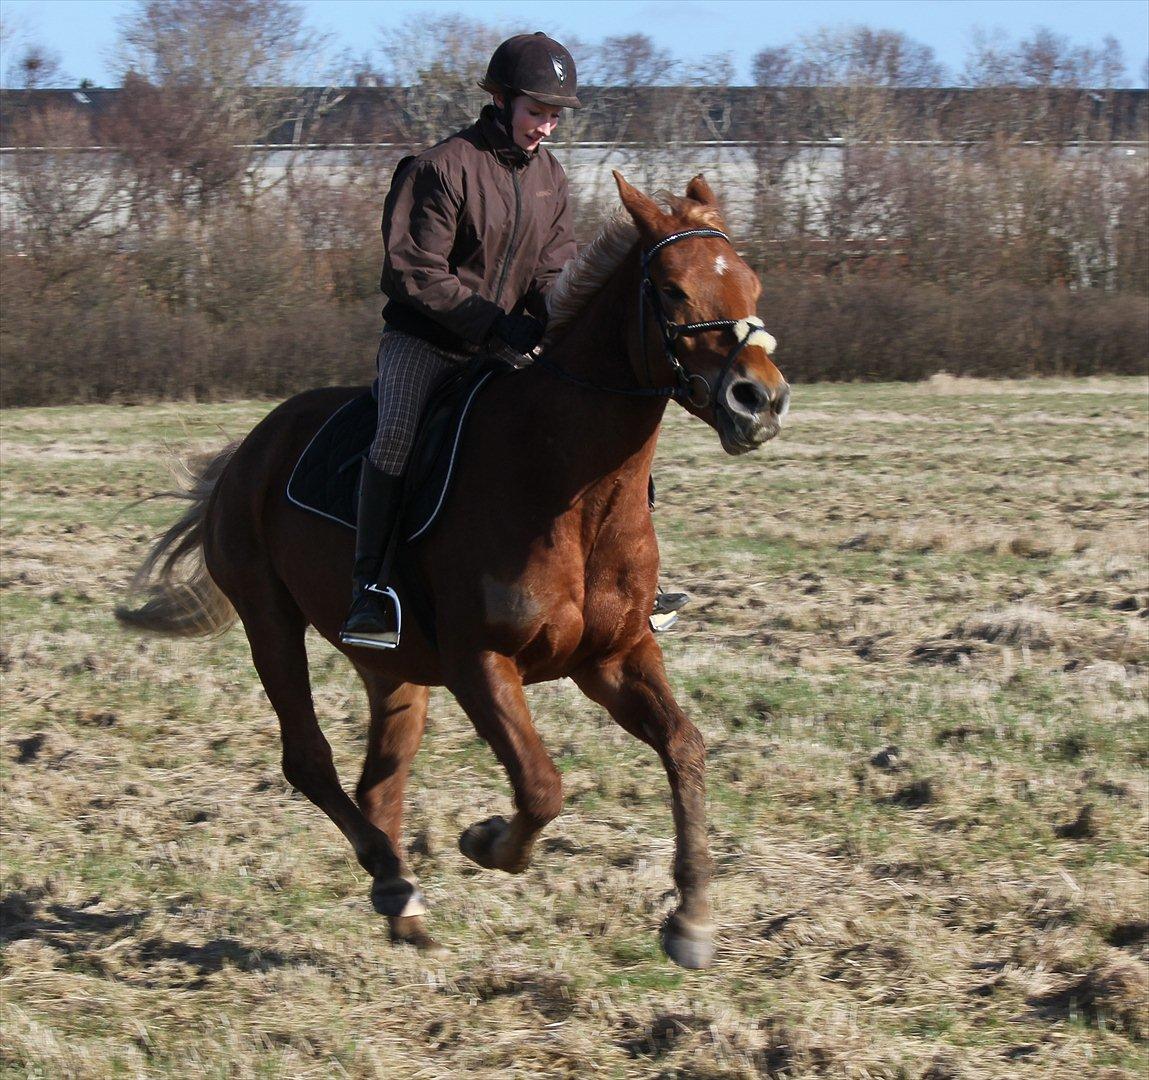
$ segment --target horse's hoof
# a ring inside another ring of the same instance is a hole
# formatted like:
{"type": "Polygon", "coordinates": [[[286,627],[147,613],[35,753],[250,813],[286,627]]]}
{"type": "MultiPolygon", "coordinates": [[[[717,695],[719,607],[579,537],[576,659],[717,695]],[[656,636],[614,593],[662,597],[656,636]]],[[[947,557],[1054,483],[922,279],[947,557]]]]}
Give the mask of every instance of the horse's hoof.
{"type": "Polygon", "coordinates": [[[667,956],[679,966],[692,970],[708,968],[713,962],[714,947],[712,927],[690,924],[676,915],[671,915],[667,920],[662,931],[662,946],[667,956]]]}
{"type": "Polygon", "coordinates": [[[473,862],[486,869],[497,869],[512,873],[520,873],[527,868],[528,860],[509,864],[496,858],[495,846],[507,833],[510,827],[508,820],[503,815],[496,815],[468,827],[459,837],[458,845],[461,853],[473,862]]]}
{"type": "Polygon", "coordinates": [[[450,955],[450,950],[427,933],[423,925],[422,918],[417,916],[411,917],[400,916],[391,918],[389,922],[391,940],[393,944],[402,944],[412,946],[427,958],[438,959],[450,955]]]}
{"type": "Polygon", "coordinates": [[[410,917],[423,915],[426,910],[422,892],[411,882],[402,878],[384,880],[376,879],[373,883],[371,891],[371,900],[374,910],[379,914],[391,917],[403,916],[410,917]]]}

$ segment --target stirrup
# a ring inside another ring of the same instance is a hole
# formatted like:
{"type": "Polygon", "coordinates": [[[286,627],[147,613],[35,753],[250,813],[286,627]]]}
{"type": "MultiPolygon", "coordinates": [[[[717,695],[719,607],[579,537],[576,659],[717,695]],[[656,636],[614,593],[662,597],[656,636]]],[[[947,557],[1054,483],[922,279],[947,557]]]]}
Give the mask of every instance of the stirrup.
{"type": "Polygon", "coordinates": [[[368,631],[348,631],[345,624],[339,635],[342,644],[385,650],[397,648],[400,641],[402,622],[402,606],[398,596],[392,587],[381,588],[375,584],[366,586],[363,593],[372,593],[389,599],[394,606],[395,620],[394,630],[382,631],[375,635],[368,631]]]}
{"type": "Polygon", "coordinates": [[[670,593],[664,592],[660,589],[656,595],[652,612],[649,618],[649,623],[653,632],[660,633],[668,631],[677,623],[680,610],[690,602],[690,596],[685,593],[670,593]]]}
{"type": "Polygon", "coordinates": [[[651,628],[654,633],[661,633],[670,630],[677,622],[679,617],[678,612],[671,612],[669,613],[656,613],[649,616],[649,623],[651,628]]]}
{"type": "Polygon", "coordinates": [[[671,614],[678,611],[687,605],[691,599],[688,593],[674,592],[666,592],[658,591],[653,607],[653,615],[671,614]]]}

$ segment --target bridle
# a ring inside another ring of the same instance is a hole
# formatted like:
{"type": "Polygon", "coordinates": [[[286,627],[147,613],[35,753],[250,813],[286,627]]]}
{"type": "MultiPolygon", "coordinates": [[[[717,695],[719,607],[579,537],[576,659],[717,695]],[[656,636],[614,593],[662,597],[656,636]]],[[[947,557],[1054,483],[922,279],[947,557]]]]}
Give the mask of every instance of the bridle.
{"type": "Polygon", "coordinates": [[[647,387],[625,388],[607,387],[569,374],[541,357],[535,362],[564,378],[581,386],[621,395],[669,397],[701,409],[711,404],[728,377],[734,362],[742,350],[756,338],[772,352],[774,341],[757,317],[710,320],[693,323],[676,323],[668,319],[659,299],[657,287],[651,275],[651,264],[661,251],[672,244],[690,238],[720,238],[733,245],[726,233],[711,227],[682,230],[665,237],[643,252],[641,262],[642,276],[639,293],[639,339],[646,363],[648,382],[654,382],[646,346],[646,310],[652,308],[659,327],[665,357],[676,377],[676,384],[669,387],[647,387]],[[715,330],[731,330],[737,342],[725,359],[713,387],[703,374],[688,372],[677,355],[676,344],[681,338],[715,330]]]}
{"type": "MultiPolygon", "coordinates": [[[[719,238],[734,246],[726,233],[712,228],[696,228],[671,234],[647,249],[642,255],[642,279],[640,287],[639,315],[640,343],[645,346],[646,335],[645,328],[646,310],[648,306],[653,310],[658,323],[663,343],[665,357],[677,377],[676,399],[686,401],[700,409],[708,406],[724,383],[736,358],[755,335],[755,329],[750,329],[740,338],[735,328],[751,320],[720,319],[693,323],[675,323],[667,318],[658,295],[657,287],[651,275],[651,266],[656,256],[668,246],[688,238],[719,238]],[[677,356],[675,343],[683,337],[720,329],[728,329],[735,333],[736,344],[727,356],[714,386],[709,383],[703,375],[688,372],[677,356]],[[696,399],[691,390],[699,384],[704,392],[701,400],[696,399]]],[[[644,348],[648,378],[653,381],[648,357],[644,348]]]]}

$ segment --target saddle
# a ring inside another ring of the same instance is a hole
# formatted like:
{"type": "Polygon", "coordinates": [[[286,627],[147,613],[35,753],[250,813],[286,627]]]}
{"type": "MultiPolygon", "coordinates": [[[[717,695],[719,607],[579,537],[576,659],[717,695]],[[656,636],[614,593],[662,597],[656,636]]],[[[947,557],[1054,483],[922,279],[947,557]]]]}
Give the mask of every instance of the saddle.
{"type": "MultiPolygon", "coordinates": [[[[463,366],[436,389],[425,408],[410,457],[400,516],[400,536],[408,545],[429,533],[447,500],[455,472],[462,435],[472,407],[481,390],[506,368],[482,364],[463,366]]],[[[360,466],[373,440],[377,418],[375,387],[347,401],[327,420],[302,453],[288,481],[286,495],[294,505],[355,530],[356,526],[360,466]]]]}

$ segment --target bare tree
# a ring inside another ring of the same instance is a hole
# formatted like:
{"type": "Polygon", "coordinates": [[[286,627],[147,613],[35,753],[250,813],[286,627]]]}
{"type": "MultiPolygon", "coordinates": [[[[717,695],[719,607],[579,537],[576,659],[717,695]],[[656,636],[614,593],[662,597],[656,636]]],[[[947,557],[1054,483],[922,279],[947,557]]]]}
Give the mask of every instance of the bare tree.
{"type": "Polygon", "coordinates": [[[449,82],[460,88],[472,89],[485,72],[487,64],[495,48],[508,34],[501,28],[464,15],[453,14],[429,18],[418,16],[410,17],[397,27],[389,27],[379,32],[379,51],[383,60],[379,73],[385,84],[412,87],[449,82]]]}
{"type": "Polygon", "coordinates": [[[37,45],[31,45],[24,49],[17,62],[20,84],[23,89],[32,90],[53,86],[63,86],[69,81],[62,68],[58,54],[37,45]]]}
{"type": "Polygon", "coordinates": [[[939,86],[946,74],[931,48],[897,31],[854,26],[843,28],[822,27],[791,44],[763,49],[753,60],[755,79],[765,90],[759,111],[760,131],[755,142],[757,236],[770,238],[759,253],[763,263],[785,257],[777,248],[780,243],[801,264],[816,252],[829,265],[844,266],[869,244],[887,245],[894,188],[891,164],[900,151],[893,145],[905,136],[908,118],[901,89],[939,86]]]}
{"type": "Polygon", "coordinates": [[[671,84],[676,77],[678,65],[670,51],[657,45],[649,35],[643,33],[606,37],[587,57],[580,67],[580,78],[588,83],[601,86],[627,87],[671,84]]]}
{"type": "Polygon", "coordinates": [[[250,168],[253,148],[278,127],[302,116],[306,99],[290,86],[313,61],[321,41],[304,31],[301,8],[288,0],[182,0],[178,5],[162,0],[139,0],[135,9],[121,22],[119,52],[123,81],[117,122],[112,126],[118,143],[139,173],[140,210],[159,203],[201,216],[218,196],[235,203],[256,193],[250,168]]]}
{"type": "Polygon", "coordinates": [[[314,58],[322,40],[304,32],[301,6],[288,0],[182,0],[177,5],[164,0],[138,0],[135,10],[121,21],[118,52],[122,72],[131,72],[154,85],[198,87],[210,85],[222,96],[240,87],[289,85],[297,81],[301,69],[314,58]]]}
{"type": "Polygon", "coordinates": [[[757,85],[800,85],[826,87],[917,87],[940,85],[944,79],[945,69],[937,60],[933,49],[897,31],[873,29],[864,25],[845,28],[824,27],[800,37],[795,45],[767,48],[758,53],[752,63],[757,85]]]}
{"type": "Polygon", "coordinates": [[[775,47],[768,47],[758,52],[752,59],[752,73],[754,84],[758,86],[779,87],[798,85],[797,68],[798,61],[793,47],[786,45],[775,47]]]}
{"type": "Polygon", "coordinates": [[[36,40],[28,28],[27,21],[13,16],[7,11],[0,11],[0,54],[4,59],[3,84],[29,90],[68,85],[70,77],[62,68],[59,55],[36,40]]]}
{"type": "Polygon", "coordinates": [[[1027,37],[1016,43],[1000,32],[991,34],[980,28],[974,31],[962,73],[962,81],[967,85],[978,87],[1087,88],[1112,88],[1126,78],[1127,69],[1120,43],[1107,35],[1097,47],[1075,46],[1065,37],[1041,26],[1027,37]]]}
{"type": "Polygon", "coordinates": [[[124,230],[128,180],[114,158],[97,163],[92,155],[80,151],[95,141],[87,116],[67,107],[52,105],[21,111],[13,120],[8,133],[13,145],[23,151],[12,154],[0,176],[0,184],[12,211],[5,215],[5,244],[36,260],[47,280],[61,280],[88,263],[103,242],[124,230]]]}
{"type": "Polygon", "coordinates": [[[403,137],[413,150],[425,146],[472,122],[486,97],[477,85],[496,46],[514,32],[462,15],[454,14],[429,18],[414,15],[397,27],[382,30],[379,37],[381,61],[378,76],[383,85],[407,88],[406,103],[399,127],[403,137]]]}

